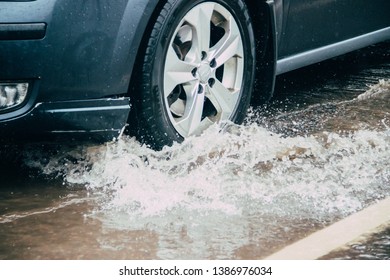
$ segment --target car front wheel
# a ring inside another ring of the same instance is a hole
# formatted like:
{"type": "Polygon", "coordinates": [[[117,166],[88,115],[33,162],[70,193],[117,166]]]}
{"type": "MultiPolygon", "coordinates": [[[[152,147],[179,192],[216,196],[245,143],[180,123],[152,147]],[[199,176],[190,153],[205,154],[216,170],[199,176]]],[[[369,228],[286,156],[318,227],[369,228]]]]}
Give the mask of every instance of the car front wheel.
{"type": "Polygon", "coordinates": [[[198,135],[213,124],[228,120],[239,123],[243,120],[250,102],[255,70],[255,46],[253,30],[246,6],[241,0],[221,0],[211,1],[197,0],[193,1],[179,0],[168,0],[157,19],[152,29],[144,56],[140,85],[135,103],[138,124],[137,133],[142,141],[158,149],[175,141],[179,142],[192,135],[198,135]]]}

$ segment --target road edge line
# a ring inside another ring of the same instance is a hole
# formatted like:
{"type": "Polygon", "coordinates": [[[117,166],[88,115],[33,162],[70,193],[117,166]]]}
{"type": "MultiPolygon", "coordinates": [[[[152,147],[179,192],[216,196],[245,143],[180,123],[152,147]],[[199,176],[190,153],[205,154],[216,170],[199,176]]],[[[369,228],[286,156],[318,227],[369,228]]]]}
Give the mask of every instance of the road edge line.
{"type": "Polygon", "coordinates": [[[314,260],[326,255],[338,248],[349,243],[367,233],[371,232],[390,221],[390,197],[389,197],[352,215],[325,228],[312,234],[305,238],[285,247],[279,251],[266,257],[265,260],[314,260]]]}

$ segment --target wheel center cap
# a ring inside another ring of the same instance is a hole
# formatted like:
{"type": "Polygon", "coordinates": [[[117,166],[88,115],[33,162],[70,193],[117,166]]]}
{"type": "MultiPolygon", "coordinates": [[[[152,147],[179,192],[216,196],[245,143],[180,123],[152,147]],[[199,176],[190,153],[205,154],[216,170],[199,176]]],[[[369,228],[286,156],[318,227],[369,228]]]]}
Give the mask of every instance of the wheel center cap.
{"type": "Polygon", "coordinates": [[[210,78],[212,73],[211,68],[208,63],[202,63],[199,67],[197,71],[200,82],[204,84],[207,83],[210,78]]]}

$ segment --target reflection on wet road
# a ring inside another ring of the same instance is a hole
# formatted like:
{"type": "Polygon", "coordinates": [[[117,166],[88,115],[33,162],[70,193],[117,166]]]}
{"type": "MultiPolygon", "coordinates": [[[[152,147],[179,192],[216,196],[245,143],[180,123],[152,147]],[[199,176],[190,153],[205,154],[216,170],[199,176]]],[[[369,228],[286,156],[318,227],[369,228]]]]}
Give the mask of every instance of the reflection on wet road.
{"type": "MultiPolygon", "coordinates": [[[[281,248],[390,195],[390,47],[384,44],[342,58],[280,76],[274,101],[266,106],[252,108],[244,126],[228,124],[222,128],[213,126],[201,137],[189,139],[159,152],[152,151],[131,138],[125,138],[113,143],[98,146],[79,143],[72,145],[43,145],[3,146],[0,152],[2,173],[0,195],[0,259],[242,259],[263,258],[281,248]]],[[[384,241],[380,250],[389,252],[389,244],[384,241]]],[[[381,254],[378,258],[389,256],[381,254]]]]}

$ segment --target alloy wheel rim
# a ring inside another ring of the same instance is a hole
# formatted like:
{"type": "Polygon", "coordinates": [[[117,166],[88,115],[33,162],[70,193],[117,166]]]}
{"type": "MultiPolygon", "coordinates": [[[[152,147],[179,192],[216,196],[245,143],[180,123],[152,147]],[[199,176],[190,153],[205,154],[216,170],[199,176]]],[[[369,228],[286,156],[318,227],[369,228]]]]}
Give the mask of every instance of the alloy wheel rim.
{"type": "Polygon", "coordinates": [[[215,123],[230,119],[233,115],[240,100],[244,71],[244,56],[242,36],[234,16],[223,6],[214,2],[206,2],[197,5],[187,12],[178,25],[174,32],[166,54],[163,79],[164,101],[171,123],[177,132],[184,138],[201,133],[208,127],[215,123]]]}

